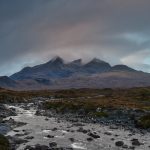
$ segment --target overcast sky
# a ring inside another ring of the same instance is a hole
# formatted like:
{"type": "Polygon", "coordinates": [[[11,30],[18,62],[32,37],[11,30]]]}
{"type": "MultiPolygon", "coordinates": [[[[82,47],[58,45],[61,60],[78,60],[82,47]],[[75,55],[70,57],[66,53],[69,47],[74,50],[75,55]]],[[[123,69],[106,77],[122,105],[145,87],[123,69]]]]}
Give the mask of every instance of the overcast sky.
{"type": "Polygon", "coordinates": [[[131,67],[145,71],[150,73],[150,0],[0,0],[0,75],[9,75],[17,71],[26,66],[31,66],[45,62],[58,55],[69,61],[73,59],[81,58],[85,61],[87,61],[94,57],[107,61],[112,65],[123,63],[131,67]]]}

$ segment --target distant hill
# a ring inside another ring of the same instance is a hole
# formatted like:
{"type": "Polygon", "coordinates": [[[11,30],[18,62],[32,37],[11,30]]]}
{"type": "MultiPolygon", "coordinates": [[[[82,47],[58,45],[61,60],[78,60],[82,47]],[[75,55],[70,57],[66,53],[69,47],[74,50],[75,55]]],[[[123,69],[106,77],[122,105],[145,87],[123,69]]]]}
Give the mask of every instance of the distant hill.
{"type": "Polygon", "coordinates": [[[14,74],[9,77],[0,77],[0,87],[8,88],[13,89],[24,90],[51,89],[74,88],[114,88],[121,87],[119,88],[137,87],[150,86],[150,74],[135,70],[125,65],[119,65],[111,66],[109,63],[99,59],[95,58],[89,62],[85,64],[84,63],[83,64],[81,59],[75,60],[71,62],[67,63],[60,57],[56,57],[46,63],[32,67],[26,67],[24,68],[20,71],[14,74]]]}
{"type": "Polygon", "coordinates": [[[10,78],[6,76],[1,76],[0,79],[0,87],[8,87],[15,88],[16,85],[17,87],[17,82],[10,78]]]}

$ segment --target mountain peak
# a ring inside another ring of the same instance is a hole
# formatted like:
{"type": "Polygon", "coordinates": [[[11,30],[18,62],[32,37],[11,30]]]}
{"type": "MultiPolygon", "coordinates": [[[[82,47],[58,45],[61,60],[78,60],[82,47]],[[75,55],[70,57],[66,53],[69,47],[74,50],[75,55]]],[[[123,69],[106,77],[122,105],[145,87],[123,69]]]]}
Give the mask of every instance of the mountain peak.
{"type": "Polygon", "coordinates": [[[87,65],[86,63],[85,66],[88,66],[91,65],[89,66],[93,65],[91,66],[96,65],[107,65],[108,66],[109,65],[110,67],[109,63],[106,62],[97,58],[92,59],[89,63],[88,61],[87,65]]]}
{"type": "Polygon", "coordinates": [[[52,63],[54,61],[60,60],[63,60],[61,57],[57,56],[56,56],[51,59],[52,63]]]}
{"type": "Polygon", "coordinates": [[[91,62],[94,63],[92,62],[97,63],[106,63],[106,62],[97,58],[93,58],[90,62],[91,62]]]}
{"type": "Polygon", "coordinates": [[[92,59],[91,61],[84,65],[84,67],[85,67],[87,72],[93,73],[100,72],[98,73],[103,72],[104,72],[108,71],[111,67],[109,63],[106,62],[96,58],[92,59]]]}
{"type": "Polygon", "coordinates": [[[64,61],[61,57],[57,56],[53,58],[52,57],[51,62],[59,62],[63,63],[64,61]]]}
{"type": "Polygon", "coordinates": [[[81,65],[82,63],[82,59],[78,59],[73,61],[69,64],[81,65]]]}
{"type": "Polygon", "coordinates": [[[64,63],[64,61],[61,57],[57,56],[53,58],[46,64],[58,64],[59,65],[64,63]]]}

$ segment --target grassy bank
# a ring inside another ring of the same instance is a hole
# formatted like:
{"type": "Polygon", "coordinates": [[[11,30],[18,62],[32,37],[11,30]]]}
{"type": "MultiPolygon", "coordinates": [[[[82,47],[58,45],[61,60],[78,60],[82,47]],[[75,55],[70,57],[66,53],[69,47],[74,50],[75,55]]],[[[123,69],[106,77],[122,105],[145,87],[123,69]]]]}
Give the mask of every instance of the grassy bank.
{"type": "MultiPolygon", "coordinates": [[[[100,100],[108,102],[110,100],[111,100],[115,103],[116,101],[120,107],[121,103],[125,104],[125,106],[126,106],[128,102],[130,106],[136,104],[133,102],[136,102],[141,105],[143,106],[142,103],[144,104],[148,103],[147,107],[149,107],[150,99],[150,87],[146,87],[144,88],[140,88],[122,89],[82,89],[78,89],[58,90],[51,90],[31,91],[14,91],[1,88],[0,89],[0,102],[10,101],[14,102],[19,101],[24,101],[25,99],[27,100],[31,98],[40,97],[53,98],[51,97],[58,99],[69,99],[73,98],[78,100],[79,99],[88,99],[92,98],[92,100],[100,100]]],[[[113,103],[110,104],[113,105],[113,103]]]]}

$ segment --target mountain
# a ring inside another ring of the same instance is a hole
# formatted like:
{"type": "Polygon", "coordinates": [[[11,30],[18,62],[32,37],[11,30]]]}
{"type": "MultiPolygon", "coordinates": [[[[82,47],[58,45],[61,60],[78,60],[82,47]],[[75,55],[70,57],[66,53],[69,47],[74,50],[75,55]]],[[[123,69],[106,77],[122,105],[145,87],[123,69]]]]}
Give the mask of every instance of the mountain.
{"type": "Polygon", "coordinates": [[[82,61],[82,59],[78,59],[67,63],[60,57],[56,57],[43,64],[38,65],[33,67],[26,67],[24,68],[20,71],[14,74],[9,77],[3,76],[5,77],[0,77],[0,87],[11,88],[9,89],[26,90],[49,89],[75,88],[118,88],[116,87],[122,88],[135,87],[146,86],[150,86],[150,74],[135,70],[125,65],[120,64],[120,65],[111,66],[109,63],[99,59],[95,58],[85,64],[82,61]]]}
{"type": "Polygon", "coordinates": [[[51,77],[52,78],[68,77],[69,76],[71,72],[65,68],[65,65],[63,59],[59,57],[56,57],[54,58],[48,62],[44,64],[39,65],[32,67],[27,67],[23,69],[19,72],[14,74],[11,76],[10,77],[11,79],[18,80],[30,79],[41,78],[46,78],[46,79],[51,77]]]}
{"type": "Polygon", "coordinates": [[[86,72],[91,73],[97,73],[109,71],[111,68],[110,64],[101,60],[100,60],[96,58],[93,59],[93,60],[83,66],[83,70],[86,70],[86,72]]]}
{"type": "Polygon", "coordinates": [[[56,57],[44,64],[39,65],[32,67],[27,67],[21,70],[21,71],[10,76],[11,79],[16,80],[32,79],[37,78],[60,78],[69,77],[76,73],[81,74],[90,74],[103,72],[107,71],[111,69],[111,66],[107,63],[96,58],[86,64],[82,64],[82,60],[81,59],[75,60],[69,63],[65,64],[63,59],[59,57],[56,57]]]}

